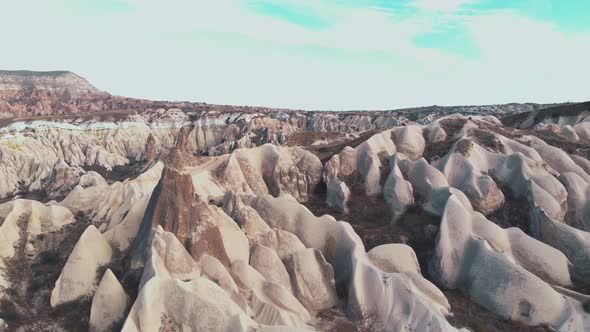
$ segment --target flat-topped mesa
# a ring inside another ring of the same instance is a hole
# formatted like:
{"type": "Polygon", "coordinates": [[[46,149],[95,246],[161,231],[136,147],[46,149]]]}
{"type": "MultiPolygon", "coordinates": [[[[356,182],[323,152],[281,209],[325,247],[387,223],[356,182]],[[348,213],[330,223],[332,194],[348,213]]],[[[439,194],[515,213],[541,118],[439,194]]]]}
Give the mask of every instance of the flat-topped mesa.
{"type": "Polygon", "coordinates": [[[7,95],[17,93],[23,91],[30,91],[35,90],[62,93],[68,92],[73,97],[78,97],[87,94],[101,92],[93,86],[85,79],[69,71],[30,71],[20,70],[14,71],[4,70],[0,70],[0,95],[7,95]]]}
{"type": "Polygon", "coordinates": [[[122,109],[126,109],[133,105],[142,103],[133,99],[118,97],[114,97],[107,93],[99,90],[93,86],[85,79],[71,72],[65,71],[51,71],[47,72],[27,71],[14,71],[0,70],[0,118],[13,118],[62,115],[122,109]]]}

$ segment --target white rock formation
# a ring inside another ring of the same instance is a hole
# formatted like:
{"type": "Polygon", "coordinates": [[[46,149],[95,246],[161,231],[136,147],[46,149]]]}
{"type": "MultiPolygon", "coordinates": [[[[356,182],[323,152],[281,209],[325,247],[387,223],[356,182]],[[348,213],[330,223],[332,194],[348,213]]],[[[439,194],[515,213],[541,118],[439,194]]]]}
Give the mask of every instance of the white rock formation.
{"type": "MultiPolygon", "coordinates": [[[[269,281],[284,287],[290,292],[292,292],[291,281],[289,274],[281,260],[274,250],[261,244],[257,243],[253,245],[251,250],[250,265],[255,269],[269,281]]],[[[296,253],[290,256],[296,255],[296,253]]]]}
{"type": "Polygon", "coordinates": [[[437,168],[442,171],[451,186],[461,190],[469,198],[471,203],[475,209],[485,214],[493,212],[504,204],[504,195],[492,178],[486,173],[494,168],[495,157],[493,153],[483,148],[476,143],[470,140],[462,140],[456,142],[447,156],[436,163],[437,168]],[[467,151],[463,151],[464,148],[458,146],[463,142],[469,142],[470,147],[467,151]]]}
{"type": "Polygon", "coordinates": [[[158,162],[136,178],[122,182],[116,182],[110,185],[98,180],[97,185],[85,188],[79,184],[60,204],[75,212],[83,212],[92,215],[94,223],[103,223],[107,225],[104,235],[111,244],[121,250],[127,249],[137,234],[152,192],[160,179],[164,163],[158,162]]]}
{"type": "Polygon", "coordinates": [[[423,152],[425,148],[425,140],[422,133],[422,128],[418,126],[414,125],[400,127],[394,129],[395,137],[395,142],[398,152],[400,152],[407,156],[411,160],[415,160],[421,157],[423,152]]]}
{"type": "MultiPolygon", "coordinates": [[[[590,239],[588,221],[590,162],[552,145],[561,139],[575,142],[576,153],[587,153],[583,146],[590,135],[589,113],[526,120],[539,132],[510,129],[493,116],[439,115],[449,109],[435,107],[415,117],[426,126],[415,126],[396,112],[305,113],[297,111],[268,112],[253,108],[240,113],[218,106],[185,103],[181,109],[144,110],[118,119],[86,120],[86,113],[75,120],[14,122],[0,129],[0,198],[35,190],[54,199],[70,192],[62,202],[41,203],[19,199],[0,205],[0,273],[14,277],[6,260],[15,257],[16,244],[25,243],[26,263],[32,263],[38,253],[46,252],[55,240],[33,242],[38,235],[56,232],[60,237],[64,225],[75,222],[73,215],[84,214],[100,231],[91,225],[75,246],[51,294],[52,307],[94,294],[90,320],[91,330],[104,331],[123,317],[129,300],[114,274],[108,269],[97,288],[96,274],[113,259],[111,247],[132,251],[130,275],[143,272],[138,295],[124,324],[123,331],[189,330],[194,331],[301,331],[327,328],[331,313],[354,321],[359,329],[393,331],[456,331],[446,318],[453,312],[443,292],[422,276],[416,253],[408,245],[388,243],[377,246],[367,253],[355,227],[363,228],[366,220],[351,220],[355,228],[328,215],[317,217],[301,204],[315,199],[314,191],[323,178],[328,205],[344,213],[359,206],[350,202],[362,195],[387,202],[404,236],[423,224],[409,225],[420,205],[428,215],[441,216],[441,227],[429,225],[424,241],[436,238],[435,255],[428,260],[429,276],[445,288],[456,289],[494,314],[532,326],[542,324],[559,331],[590,331],[590,316],[584,309],[590,297],[575,291],[578,283],[590,279],[590,239]],[[139,176],[115,183],[111,174],[83,170],[88,166],[107,169],[137,161],[152,166],[139,176]],[[503,224],[514,206],[503,203],[507,198],[516,197],[530,213],[529,222],[518,220],[523,229],[498,227],[483,214],[503,224]],[[320,138],[305,131],[339,131],[320,138]],[[337,299],[336,286],[346,297],[337,299]],[[541,140],[549,134],[557,141],[541,140]]],[[[19,302],[19,292],[5,292],[12,285],[1,279],[2,295],[19,302]]],[[[493,105],[483,113],[504,109],[493,105]]],[[[7,106],[0,99],[0,112],[7,106]]]]}
{"type": "Polygon", "coordinates": [[[204,255],[210,255],[216,258],[228,267],[238,261],[243,261],[248,262],[250,256],[248,239],[235,222],[220,208],[210,205],[202,204],[199,206],[201,215],[199,223],[191,235],[190,250],[191,254],[197,261],[204,255]]]}
{"type": "MultiPolygon", "coordinates": [[[[462,200],[460,196],[467,195],[476,210],[485,213],[489,213],[500,207],[504,201],[504,196],[494,181],[488,174],[492,173],[498,179],[502,181],[516,197],[526,197],[545,209],[554,218],[562,221],[565,213],[561,206],[566,202],[567,192],[563,185],[555,178],[554,174],[558,174],[554,167],[558,168],[560,172],[571,172],[588,175],[567,156],[567,160],[557,161],[565,157],[551,147],[538,143],[535,138],[525,137],[523,141],[537,142],[531,147],[500,135],[489,133],[503,146],[504,154],[489,150],[471,140],[468,150],[464,151],[455,144],[448,155],[433,164],[441,170],[449,185],[460,190],[452,192],[462,200]],[[553,166],[547,165],[550,159],[553,166]]],[[[400,163],[403,172],[407,169],[409,178],[414,174],[419,175],[422,170],[417,170],[418,164],[408,168],[404,163],[400,163]]],[[[444,186],[444,179],[439,176],[441,180],[436,180],[437,186],[444,186]]],[[[424,196],[425,187],[418,187],[420,193],[424,196]]],[[[439,212],[444,204],[437,204],[439,212]]],[[[417,184],[410,179],[416,190],[417,184]]],[[[416,177],[416,182],[421,180],[416,177]]],[[[421,164],[421,167],[429,167],[421,164]]],[[[442,202],[446,202],[446,196],[442,202]]],[[[428,201],[434,202],[433,198],[428,201]]]]}
{"type": "Polygon", "coordinates": [[[443,141],[447,139],[447,135],[445,131],[439,126],[433,126],[429,128],[428,135],[428,142],[431,143],[435,143],[443,141]]]}
{"type": "Polygon", "coordinates": [[[372,263],[383,271],[389,273],[400,273],[404,272],[417,274],[421,274],[419,263],[414,250],[408,245],[396,243],[385,244],[372,248],[367,254],[372,263]]]}
{"type": "Polygon", "coordinates": [[[396,152],[396,146],[392,138],[392,130],[387,130],[374,135],[364,142],[359,145],[355,148],[345,147],[339,154],[335,155],[328,161],[324,167],[323,177],[329,189],[331,186],[331,180],[337,176],[343,178],[358,172],[360,175],[367,195],[374,195],[381,192],[381,176],[382,158],[387,158],[396,152]]]}
{"type": "Polygon", "coordinates": [[[126,310],[130,300],[125,291],[111,270],[107,268],[93,297],[90,315],[90,331],[97,332],[110,331],[116,323],[122,321],[125,317],[126,310]]]}
{"type": "Polygon", "coordinates": [[[204,278],[198,278],[186,283],[176,279],[155,277],[145,284],[141,290],[122,328],[122,332],[154,332],[171,330],[206,331],[249,331],[257,327],[257,324],[240,309],[221,288],[214,283],[204,278]]]}
{"type": "Polygon", "coordinates": [[[458,197],[465,207],[471,209],[471,205],[469,199],[460,191],[454,188],[450,187],[444,174],[434,167],[429,164],[426,160],[422,158],[412,162],[401,158],[397,161],[394,161],[399,167],[404,176],[412,185],[414,193],[418,193],[421,197],[425,198],[426,203],[424,207],[425,210],[435,215],[442,215],[446,202],[449,196],[454,195],[458,197]]]}
{"type": "Polygon", "coordinates": [[[414,199],[413,186],[409,181],[405,180],[399,167],[397,159],[395,157],[392,163],[391,172],[387,178],[383,186],[383,192],[384,198],[391,207],[393,214],[393,219],[395,220],[405,212],[407,208],[414,203],[414,199]]]}
{"type": "Polygon", "coordinates": [[[389,331],[397,331],[407,328],[418,330],[427,330],[452,331],[456,330],[443,317],[449,313],[450,306],[441,291],[420,275],[401,273],[386,273],[377,268],[367,255],[360,239],[348,223],[338,222],[329,216],[316,217],[304,207],[296,202],[283,198],[274,198],[268,195],[259,198],[253,202],[253,206],[271,227],[277,227],[295,233],[307,247],[320,249],[326,259],[334,268],[335,282],[348,290],[348,315],[363,324],[370,324],[370,329],[389,331]]]}
{"type": "Polygon", "coordinates": [[[560,182],[564,185],[567,191],[567,208],[571,215],[570,225],[579,229],[586,231],[590,231],[590,184],[582,179],[579,175],[569,172],[560,174],[559,178],[560,182]]]}
{"type": "Polygon", "coordinates": [[[331,308],[337,304],[338,300],[335,287],[334,275],[334,271],[331,265],[327,263],[319,250],[315,249],[305,249],[294,253],[286,258],[286,266],[290,276],[294,293],[298,300],[310,311],[318,311],[331,308]]]}
{"type": "Polygon", "coordinates": [[[50,303],[52,307],[65,303],[76,300],[84,296],[90,295],[97,289],[97,272],[99,268],[109,263],[111,260],[113,252],[111,247],[101,233],[97,230],[95,226],[91,225],[83,232],[70,255],[51,293],[50,303]]]}
{"type": "Polygon", "coordinates": [[[219,285],[223,289],[227,291],[238,291],[238,288],[231,276],[223,264],[213,257],[208,255],[204,255],[201,259],[199,263],[203,276],[219,285]]]}
{"type": "Polygon", "coordinates": [[[5,261],[15,256],[15,246],[21,241],[25,242],[24,247],[26,255],[35,256],[39,251],[34,241],[38,235],[45,234],[59,230],[65,225],[73,223],[75,220],[71,212],[63,207],[55,206],[47,206],[32,200],[17,199],[0,205],[0,287],[6,288],[10,287],[5,275],[5,261]]]}
{"type": "Polygon", "coordinates": [[[261,244],[273,249],[278,255],[281,260],[294,253],[305,249],[305,246],[297,236],[290,232],[279,229],[272,229],[261,236],[259,240],[261,244]]]}
{"type": "Polygon", "coordinates": [[[226,168],[224,172],[224,177],[231,190],[239,192],[245,192],[249,194],[262,195],[269,193],[275,196],[280,196],[284,194],[290,194],[298,200],[303,202],[308,200],[309,196],[314,190],[320,180],[322,169],[322,165],[319,159],[311,153],[300,148],[287,148],[279,147],[269,144],[250,149],[239,149],[233,152],[228,159],[226,168]]]}
{"type": "MultiPolygon", "coordinates": [[[[54,167],[58,162],[63,161],[70,166],[98,165],[109,169],[117,165],[122,165],[128,163],[128,159],[118,154],[106,150],[98,141],[102,137],[92,137],[76,130],[47,127],[38,128],[31,136],[18,131],[8,138],[0,137],[0,154],[2,158],[2,167],[0,173],[2,180],[0,184],[0,198],[15,192],[20,187],[19,182],[29,191],[42,190],[43,181],[52,175],[54,167]]],[[[120,142],[137,140],[138,138],[128,137],[120,142]]]]}
{"type": "Polygon", "coordinates": [[[326,204],[331,207],[339,211],[344,213],[348,212],[348,205],[351,195],[350,189],[348,187],[345,182],[340,180],[337,176],[333,176],[328,182],[326,204]]]}
{"type": "Polygon", "coordinates": [[[35,254],[34,244],[32,242],[37,235],[58,230],[65,225],[73,223],[75,220],[72,214],[69,210],[59,206],[47,206],[37,201],[22,199],[18,199],[0,205],[0,219],[2,222],[0,226],[0,239],[2,239],[0,247],[0,257],[7,259],[13,257],[14,253],[14,246],[21,240],[26,241],[25,248],[31,256],[35,254]],[[23,239],[21,238],[21,227],[28,238],[23,239]]]}
{"type": "Polygon", "coordinates": [[[590,176],[579,166],[574,162],[566,152],[556,147],[550,145],[538,138],[533,136],[526,136],[521,139],[537,151],[542,158],[542,160],[554,170],[560,173],[571,172],[575,173],[582,177],[586,181],[590,181],[590,176]]]}
{"type": "Polygon", "coordinates": [[[234,192],[228,192],[224,195],[223,202],[223,208],[226,214],[234,219],[240,226],[249,239],[255,239],[271,230],[270,228],[266,223],[253,208],[242,203],[241,199],[241,195],[234,192]]]}
{"type": "Polygon", "coordinates": [[[151,236],[151,245],[147,257],[139,287],[141,289],[150,279],[155,277],[166,278],[173,278],[185,281],[189,281],[198,278],[200,274],[199,268],[191,256],[178,240],[174,234],[164,231],[161,226],[157,226],[151,236]]]}
{"type": "Polygon", "coordinates": [[[212,281],[221,287],[240,308],[250,316],[251,310],[245,297],[240,293],[236,284],[223,264],[213,257],[208,255],[204,255],[199,262],[200,267],[204,277],[212,281]]]}
{"type": "Polygon", "coordinates": [[[486,220],[481,214],[467,210],[456,197],[451,196],[444,211],[432,265],[432,274],[445,288],[460,288],[470,299],[502,317],[520,321],[528,325],[547,324],[558,330],[586,330],[590,321],[580,302],[574,299],[563,296],[552,288],[550,284],[571,285],[569,270],[569,262],[561,252],[527,236],[519,229],[502,229],[486,220]]]}
{"type": "Polygon", "coordinates": [[[570,155],[571,159],[587,173],[590,174],[590,161],[587,159],[583,157],[576,155],[570,155]]]}
{"type": "Polygon", "coordinates": [[[311,318],[308,312],[294,296],[284,287],[266,280],[260,273],[243,261],[239,261],[232,265],[230,272],[240,289],[244,292],[250,293],[252,297],[251,302],[251,307],[254,313],[254,320],[260,324],[271,325],[304,326],[311,318]]]}
{"type": "Polygon", "coordinates": [[[569,125],[567,125],[563,127],[562,126],[561,131],[562,135],[569,139],[573,141],[577,141],[580,139],[578,135],[573,127],[569,125]]]}
{"type": "Polygon", "coordinates": [[[576,275],[584,280],[590,279],[590,233],[572,227],[550,217],[541,207],[535,205],[531,208],[530,215],[531,222],[530,226],[532,235],[536,238],[556,248],[565,254],[573,265],[573,270],[576,275]]]}

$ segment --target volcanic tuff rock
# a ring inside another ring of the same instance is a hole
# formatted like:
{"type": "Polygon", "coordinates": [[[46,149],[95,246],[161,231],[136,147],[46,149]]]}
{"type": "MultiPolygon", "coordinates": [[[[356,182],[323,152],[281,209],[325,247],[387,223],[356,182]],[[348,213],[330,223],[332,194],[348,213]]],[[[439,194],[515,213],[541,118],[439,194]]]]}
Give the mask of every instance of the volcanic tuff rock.
{"type": "Polygon", "coordinates": [[[334,279],[334,272],[332,266],[326,262],[320,251],[316,249],[307,249],[295,252],[286,259],[286,265],[294,287],[294,293],[296,296],[308,310],[313,310],[317,311],[330,308],[336,305],[338,300],[337,298],[334,279]]]}
{"type": "Polygon", "coordinates": [[[284,287],[292,293],[290,277],[287,271],[281,260],[274,250],[258,243],[253,246],[251,252],[250,265],[266,278],[268,280],[284,287]]]}
{"type": "Polygon", "coordinates": [[[10,286],[6,269],[6,261],[14,258],[17,253],[16,247],[22,244],[24,252],[29,256],[35,256],[44,251],[43,244],[35,241],[40,236],[44,236],[61,229],[65,226],[74,222],[74,217],[68,209],[58,206],[46,206],[34,200],[17,199],[0,205],[0,220],[2,223],[0,227],[0,237],[2,241],[0,248],[0,266],[2,270],[0,274],[0,287],[7,288],[10,286]]]}
{"type": "Polygon", "coordinates": [[[89,93],[95,93],[100,91],[94,87],[85,79],[71,72],[65,71],[33,72],[35,71],[14,71],[0,70],[0,89],[5,94],[12,92],[17,92],[23,90],[41,90],[51,92],[67,92],[73,97],[89,93]]]}
{"type": "Polygon", "coordinates": [[[214,283],[203,278],[199,278],[188,282],[184,282],[177,279],[161,278],[157,277],[150,280],[141,290],[121,330],[127,332],[142,331],[175,331],[180,330],[182,326],[193,331],[210,331],[214,329],[224,331],[247,331],[257,325],[229,298],[225,292],[214,283]]]}
{"type": "Polygon", "coordinates": [[[125,318],[125,311],[129,303],[129,298],[121,285],[111,270],[107,269],[100,282],[92,301],[90,317],[90,330],[98,332],[107,331],[111,330],[114,325],[125,318]]]}
{"type": "Polygon", "coordinates": [[[383,244],[372,249],[367,253],[372,262],[383,271],[391,273],[407,272],[420,274],[420,267],[415,253],[411,247],[404,244],[399,244],[396,243],[392,244],[383,244]]]}
{"type": "Polygon", "coordinates": [[[0,318],[8,330],[243,331],[371,330],[384,331],[528,330],[589,331],[590,236],[586,210],[590,203],[589,118],[586,104],[571,105],[500,119],[489,114],[539,109],[535,104],[445,108],[436,106],[416,109],[373,112],[311,112],[185,103],[152,102],[111,96],[94,90],[72,74],[14,74],[0,94],[0,111],[11,118],[0,123],[0,318]],[[44,119],[13,119],[47,113],[44,119]]]}
{"type": "Polygon", "coordinates": [[[96,275],[99,268],[109,263],[113,255],[112,248],[100,232],[95,227],[91,225],[84,231],[69,257],[59,277],[51,294],[51,305],[52,307],[78,299],[83,296],[90,295],[96,290],[98,283],[96,279],[96,275]]]}

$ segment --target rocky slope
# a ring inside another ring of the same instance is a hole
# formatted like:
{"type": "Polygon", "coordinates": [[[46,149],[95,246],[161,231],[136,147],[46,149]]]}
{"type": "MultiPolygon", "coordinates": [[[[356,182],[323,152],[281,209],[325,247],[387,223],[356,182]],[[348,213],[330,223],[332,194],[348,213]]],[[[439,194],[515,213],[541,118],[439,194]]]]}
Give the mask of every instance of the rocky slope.
{"type": "Polygon", "coordinates": [[[33,72],[35,71],[14,71],[0,70],[0,89],[4,95],[8,95],[27,90],[36,90],[57,93],[62,93],[66,92],[73,97],[77,97],[86,94],[100,92],[85,79],[71,72],[65,71],[33,72]]]}
{"type": "Polygon", "coordinates": [[[210,105],[203,103],[153,101],[115,96],[99,90],[93,86],[85,79],[71,72],[65,71],[52,71],[48,72],[0,70],[0,125],[18,118],[33,117],[38,120],[41,115],[46,117],[85,114],[107,114],[111,117],[121,117],[139,110],[153,110],[161,108],[176,108],[188,111],[209,111],[213,110],[249,112],[256,111],[274,111],[275,109],[259,107],[216,105],[210,105]]]}
{"type": "Polygon", "coordinates": [[[586,214],[590,200],[590,143],[582,133],[587,117],[585,104],[569,105],[567,113],[548,110],[505,118],[487,114],[447,114],[446,110],[411,119],[394,112],[312,112],[214,107],[207,109],[166,107],[117,112],[110,109],[103,112],[5,121],[0,129],[0,302],[0,331],[40,331],[311,331],[590,331],[590,223],[586,214]],[[549,124],[560,130],[547,130],[549,124]]]}

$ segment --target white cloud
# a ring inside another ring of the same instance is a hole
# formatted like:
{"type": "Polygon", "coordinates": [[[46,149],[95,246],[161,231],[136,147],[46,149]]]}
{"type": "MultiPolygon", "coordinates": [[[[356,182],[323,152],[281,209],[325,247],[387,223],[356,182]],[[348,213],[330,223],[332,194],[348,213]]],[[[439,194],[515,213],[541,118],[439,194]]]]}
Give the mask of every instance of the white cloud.
{"type": "Polygon", "coordinates": [[[509,97],[513,100],[545,101],[584,100],[590,99],[586,87],[585,78],[590,76],[590,67],[584,63],[590,58],[590,34],[566,34],[553,24],[542,22],[510,12],[500,12],[493,15],[488,15],[474,18],[467,24],[474,40],[482,51],[482,55],[474,69],[481,75],[483,83],[492,96],[509,97]]]}
{"type": "Polygon", "coordinates": [[[460,7],[466,4],[472,3],[476,2],[473,0],[414,0],[409,4],[412,6],[422,10],[433,11],[450,12],[454,12],[460,9],[460,7]]]}
{"type": "Polygon", "coordinates": [[[3,36],[3,45],[12,45],[0,52],[0,64],[10,69],[70,69],[86,77],[99,87],[116,94],[157,99],[190,100],[219,103],[331,109],[377,109],[438,104],[469,104],[522,101],[540,102],[587,99],[585,76],[590,76],[590,67],[585,64],[590,56],[590,35],[566,34],[553,25],[520,16],[513,12],[477,13],[469,17],[446,12],[444,19],[465,27],[481,51],[478,59],[468,59],[438,50],[416,48],[412,38],[437,27],[432,14],[421,12],[409,18],[400,19],[380,10],[352,8],[320,0],[322,16],[330,19],[330,27],[315,31],[251,11],[238,0],[197,1],[173,0],[169,2],[129,0],[135,7],[133,12],[96,16],[78,16],[69,14],[49,2],[23,1],[1,3],[0,12],[13,13],[0,20],[0,31],[11,31],[3,36]],[[22,18],[21,12],[29,13],[25,23],[22,18]]]}

